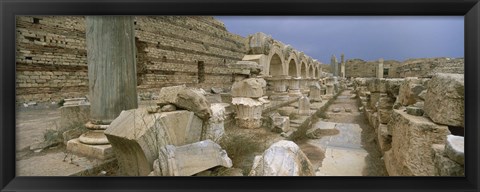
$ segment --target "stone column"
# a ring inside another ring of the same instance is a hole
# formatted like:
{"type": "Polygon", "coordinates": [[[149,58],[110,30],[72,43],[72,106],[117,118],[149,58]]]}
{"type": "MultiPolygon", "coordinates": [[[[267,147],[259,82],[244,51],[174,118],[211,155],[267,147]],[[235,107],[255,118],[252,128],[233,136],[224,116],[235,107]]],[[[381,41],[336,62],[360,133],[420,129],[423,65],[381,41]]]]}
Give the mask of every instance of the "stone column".
{"type": "Polygon", "coordinates": [[[344,54],[342,53],[341,57],[340,72],[340,76],[343,78],[345,78],[345,65],[344,54]]]}
{"type": "Polygon", "coordinates": [[[302,96],[302,93],[300,91],[300,77],[292,77],[287,81],[289,81],[288,88],[288,93],[290,97],[298,97],[302,96]]]}
{"type": "Polygon", "coordinates": [[[384,66],[383,62],[384,62],[383,58],[380,58],[379,61],[377,68],[377,76],[375,77],[379,78],[383,78],[383,64],[384,66]]]}
{"type": "Polygon", "coordinates": [[[336,59],[335,55],[332,55],[331,60],[331,64],[333,76],[338,76],[338,66],[337,57],[336,59]]]}
{"type": "MultiPolygon", "coordinates": [[[[77,143],[72,143],[70,149],[74,152],[78,152],[83,155],[90,156],[90,154],[84,153],[86,149],[81,150],[79,146],[88,147],[81,144],[92,145],[104,145],[100,153],[96,152],[89,152],[97,155],[93,155],[101,159],[111,155],[107,154],[109,143],[103,132],[114,119],[124,110],[133,109],[138,107],[137,101],[136,80],[136,54],[134,26],[133,17],[129,16],[86,16],[86,35],[89,89],[90,100],[91,104],[90,109],[90,121],[85,125],[90,131],[80,136],[77,143]]],[[[66,148],[69,149],[69,143],[66,148]]]]}

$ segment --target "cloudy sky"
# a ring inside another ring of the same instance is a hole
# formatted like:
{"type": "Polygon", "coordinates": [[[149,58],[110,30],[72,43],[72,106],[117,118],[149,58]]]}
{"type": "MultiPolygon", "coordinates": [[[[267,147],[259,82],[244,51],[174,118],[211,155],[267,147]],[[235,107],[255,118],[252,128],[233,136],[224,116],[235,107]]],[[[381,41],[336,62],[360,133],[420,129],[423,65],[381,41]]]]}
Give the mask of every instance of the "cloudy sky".
{"type": "Polygon", "coordinates": [[[464,57],[464,20],[463,16],[375,16],[352,17],[347,16],[223,16],[215,16],[224,23],[228,31],[245,37],[256,32],[263,32],[284,43],[292,45],[295,49],[302,51],[323,63],[330,63],[330,58],[333,53],[339,58],[341,53],[345,53],[346,59],[357,58],[368,60],[374,60],[381,58],[388,60],[392,59],[401,61],[411,58],[440,57],[464,57]]]}

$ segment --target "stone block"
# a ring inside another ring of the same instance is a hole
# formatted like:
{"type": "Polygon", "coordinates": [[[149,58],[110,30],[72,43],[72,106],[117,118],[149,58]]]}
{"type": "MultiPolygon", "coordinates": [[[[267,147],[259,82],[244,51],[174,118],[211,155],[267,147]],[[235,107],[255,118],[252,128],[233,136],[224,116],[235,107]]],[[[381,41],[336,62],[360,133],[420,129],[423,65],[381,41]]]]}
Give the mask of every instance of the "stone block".
{"type": "Polygon", "coordinates": [[[423,109],[422,109],[418,107],[409,106],[405,108],[407,109],[406,110],[407,114],[417,116],[422,116],[424,113],[423,109]]]}
{"type": "Polygon", "coordinates": [[[209,120],[206,128],[205,135],[203,138],[213,140],[211,141],[218,142],[222,138],[225,133],[224,126],[224,122],[226,118],[226,111],[224,103],[215,103],[211,105],[212,115],[209,120]]]}
{"type": "Polygon", "coordinates": [[[434,76],[433,77],[428,84],[428,92],[426,93],[425,104],[424,108],[426,115],[432,119],[432,121],[441,124],[452,126],[457,126],[464,127],[464,111],[465,107],[464,100],[464,74],[443,74],[439,73],[434,76]]]}
{"type": "Polygon", "coordinates": [[[94,145],[84,144],[80,142],[78,138],[70,140],[67,142],[67,146],[66,148],[68,152],[71,152],[80,155],[88,157],[97,159],[104,160],[110,159],[114,157],[114,152],[112,149],[112,145],[107,144],[105,145],[94,145]]]}
{"type": "Polygon", "coordinates": [[[451,159],[461,165],[464,165],[464,137],[452,135],[448,135],[447,138],[445,146],[445,154],[451,159]]]}
{"type": "Polygon", "coordinates": [[[158,151],[160,147],[167,145],[184,145],[200,141],[202,132],[202,120],[196,116],[193,112],[183,110],[171,112],[148,114],[144,109],[133,109],[124,111],[113,121],[105,133],[115,152],[119,164],[122,169],[122,174],[129,175],[148,175],[152,170],[153,161],[158,158],[158,151]]]}
{"type": "Polygon", "coordinates": [[[85,123],[89,121],[90,115],[90,106],[91,105],[88,104],[84,105],[73,105],[63,106],[59,108],[60,112],[60,128],[69,130],[67,129],[75,128],[79,126],[83,126],[85,123]]]}
{"type": "MultiPolygon", "coordinates": [[[[392,139],[392,147],[389,154],[392,156],[384,158],[389,175],[414,176],[431,176],[435,175],[435,168],[431,151],[432,144],[445,144],[446,136],[450,134],[447,126],[439,125],[434,123],[429,119],[425,117],[408,115],[407,113],[400,110],[394,110],[392,114],[392,119],[388,125],[388,129],[391,131],[392,139]]],[[[386,152],[384,156],[388,156],[386,152]]]]}
{"type": "Polygon", "coordinates": [[[273,124],[272,131],[277,133],[286,132],[290,131],[290,121],[289,117],[285,116],[277,116],[273,118],[273,124]]]}
{"type": "Polygon", "coordinates": [[[314,171],[313,167],[311,163],[306,156],[295,143],[291,141],[282,140],[273,144],[261,155],[255,157],[253,165],[249,176],[314,176],[314,171]]]}
{"type": "Polygon", "coordinates": [[[194,112],[197,116],[204,120],[205,120],[209,119],[212,113],[210,108],[210,104],[205,97],[205,96],[196,91],[189,89],[186,89],[179,91],[176,100],[174,104],[178,107],[184,109],[194,112]]]}
{"type": "Polygon", "coordinates": [[[436,144],[432,145],[432,155],[434,160],[435,170],[435,176],[464,176],[464,166],[450,159],[445,153],[445,145],[439,144],[436,144]]]}
{"type": "Polygon", "coordinates": [[[421,100],[419,96],[422,91],[426,89],[426,87],[422,85],[422,80],[417,78],[408,77],[405,80],[400,86],[399,91],[399,95],[397,101],[398,102],[405,106],[412,105],[421,100]]]}
{"type": "Polygon", "coordinates": [[[266,85],[266,83],[264,79],[260,78],[249,78],[240,81],[234,82],[231,89],[231,93],[232,97],[241,97],[254,98],[258,98],[262,97],[264,93],[263,89],[266,85]]]}
{"type": "Polygon", "coordinates": [[[386,124],[380,124],[378,128],[378,132],[377,137],[379,144],[380,150],[381,148],[382,153],[386,151],[390,150],[391,146],[392,137],[391,136],[388,131],[388,128],[386,124]]]}
{"type": "Polygon", "coordinates": [[[211,113],[210,108],[210,104],[207,100],[204,95],[206,94],[204,90],[197,89],[193,88],[188,88],[184,85],[179,86],[163,87],[160,91],[159,96],[159,100],[157,100],[157,104],[161,106],[168,104],[172,104],[179,108],[188,110],[193,111],[196,115],[202,119],[206,120],[210,117],[211,113]]]}
{"type": "Polygon", "coordinates": [[[160,148],[158,154],[159,154],[158,159],[153,162],[154,176],[190,176],[195,174],[217,166],[232,167],[232,162],[225,151],[216,143],[210,140],[205,140],[190,144],[181,146],[167,145],[160,148]]]}
{"type": "Polygon", "coordinates": [[[380,109],[377,111],[378,117],[378,122],[384,124],[388,124],[391,119],[392,110],[390,109],[380,109]]]}

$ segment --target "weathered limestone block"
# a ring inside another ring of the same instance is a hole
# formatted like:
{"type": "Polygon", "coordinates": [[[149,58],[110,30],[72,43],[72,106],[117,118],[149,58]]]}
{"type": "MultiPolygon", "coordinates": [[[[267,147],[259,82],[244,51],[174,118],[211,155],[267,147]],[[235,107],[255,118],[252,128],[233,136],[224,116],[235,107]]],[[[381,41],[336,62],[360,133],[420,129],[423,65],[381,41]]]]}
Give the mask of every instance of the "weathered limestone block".
{"type": "Polygon", "coordinates": [[[396,175],[407,176],[421,176],[434,175],[435,173],[433,158],[431,154],[431,148],[432,144],[443,144],[450,133],[447,126],[438,125],[434,123],[426,117],[416,116],[409,115],[401,110],[394,110],[392,114],[392,119],[388,125],[388,130],[390,130],[392,135],[392,149],[385,153],[385,162],[388,173],[392,176],[396,175]]]}
{"type": "Polygon", "coordinates": [[[211,141],[217,142],[222,138],[225,132],[224,127],[224,121],[226,118],[226,113],[225,104],[223,103],[215,103],[211,105],[212,116],[209,118],[208,124],[205,132],[205,136],[202,138],[213,140],[211,141]]]}
{"type": "Polygon", "coordinates": [[[378,105],[378,109],[389,109],[389,110],[393,109],[393,105],[395,101],[394,98],[389,97],[387,94],[380,94],[379,96],[378,105]]]}
{"type": "Polygon", "coordinates": [[[448,135],[447,138],[445,146],[445,154],[451,159],[461,165],[464,165],[464,137],[452,135],[448,135]]]}
{"type": "Polygon", "coordinates": [[[206,140],[181,146],[168,145],[161,147],[158,153],[159,154],[158,159],[153,162],[154,176],[190,176],[195,174],[217,166],[232,167],[232,162],[225,151],[216,143],[210,140],[206,140]]]}
{"type": "Polygon", "coordinates": [[[206,92],[203,90],[193,88],[189,88],[184,85],[179,86],[163,87],[160,91],[159,95],[159,99],[156,104],[163,106],[168,104],[172,104],[179,108],[188,110],[193,112],[202,119],[206,120],[211,116],[210,104],[207,100],[205,96],[206,92]]]}
{"type": "Polygon", "coordinates": [[[369,106],[367,106],[375,111],[377,111],[378,107],[378,102],[380,98],[380,94],[382,93],[376,92],[372,92],[371,94],[370,92],[369,98],[367,95],[368,101],[369,106]]]}
{"type": "Polygon", "coordinates": [[[277,110],[280,115],[285,116],[289,116],[293,113],[295,113],[295,108],[293,107],[288,106],[280,108],[277,110]]]}
{"type": "Polygon", "coordinates": [[[264,79],[260,78],[249,78],[240,81],[234,82],[231,89],[231,93],[232,97],[243,97],[254,98],[258,98],[262,97],[264,93],[263,89],[266,85],[266,83],[264,79]]]}
{"type": "Polygon", "coordinates": [[[406,107],[406,110],[407,114],[417,116],[422,116],[424,112],[423,109],[422,109],[418,107],[417,107],[410,106],[406,107]]]}
{"type": "Polygon", "coordinates": [[[166,104],[168,105],[165,105],[160,108],[161,112],[168,112],[175,111],[177,110],[176,106],[171,104],[166,104]]]}
{"type": "Polygon", "coordinates": [[[464,74],[443,74],[439,73],[432,78],[428,84],[428,91],[426,95],[425,104],[424,108],[426,115],[432,119],[432,121],[441,124],[453,126],[459,126],[464,127],[464,74]]]}
{"type": "Polygon", "coordinates": [[[390,109],[380,109],[377,111],[378,117],[378,122],[382,124],[388,124],[391,119],[392,110],[390,109]]]}
{"type": "Polygon", "coordinates": [[[273,118],[273,124],[272,131],[275,132],[279,133],[283,132],[287,132],[291,130],[290,125],[290,121],[289,117],[285,116],[277,116],[273,118]]]}
{"type": "Polygon", "coordinates": [[[149,114],[145,109],[139,109],[135,109],[123,111],[111,124],[107,130],[105,130],[105,134],[112,145],[119,164],[122,169],[123,174],[130,175],[148,175],[152,170],[153,161],[158,158],[158,148],[167,145],[182,145],[197,142],[201,139],[203,121],[191,112],[185,110],[170,112],[149,114]]]}
{"type": "Polygon", "coordinates": [[[391,146],[392,137],[391,136],[388,131],[388,128],[386,124],[380,124],[378,128],[378,132],[377,137],[379,144],[379,146],[382,152],[390,150],[391,146]]]}
{"type": "Polygon", "coordinates": [[[310,107],[310,101],[308,97],[303,96],[299,99],[298,103],[299,101],[299,110],[298,114],[303,115],[309,115],[311,114],[310,107]]]}
{"type": "Polygon", "coordinates": [[[205,120],[209,119],[212,113],[210,108],[210,104],[205,97],[205,96],[196,91],[188,89],[184,89],[179,92],[177,96],[176,101],[174,104],[178,107],[194,112],[198,117],[205,120]]]}
{"type": "Polygon", "coordinates": [[[262,122],[261,117],[263,105],[262,106],[263,103],[259,101],[249,98],[244,98],[241,97],[237,98],[233,98],[232,100],[232,104],[234,105],[236,113],[236,117],[235,118],[238,126],[242,128],[258,128],[261,126],[262,122]]]}
{"type": "Polygon", "coordinates": [[[432,155],[434,159],[435,171],[435,176],[464,176],[464,166],[450,159],[445,153],[445,145],[439,144],[436,144],[432,145],[432,155]]]}
{"type": "Polygon", "coordinates": [[[371,93],[375,92],[386,93],[387,91],[387,80],[385,79],[380,79],[374,78],[376,79],[368,79],[367,81],[367,85],[368,91],[373,92],[371,93]]]}
{"type": "Polygon", "coordinates": [[[326,87],[326,95],[333,95],[334,93],[334,85],[332,84],[327,84],[326,87]]]}
{"type": "Polygon", "coordinates": [[[310,91],[309,96],[310,100],[316,102],[321,102],[322,100],[322,94],[320,85],[318,83],[314,83],[309,86],[310,91]]]}
{"type": "Polygon", "coordinates": [[[158,99],[157,104],[161,105],[170,104],[174,104],[176,101],[177,96],[179,92],[187,88],[185,85],[180,85],[178,86],[162,87],[160,90],[158,99]]]}
{"type": "Polygon", "coordinates": [[[291,141],[282,140],[277,142],[272,145],[260,156],[256,156],[249,176],[314,176],[314,170],[312,165],[306,156],[295,143],[291,141]]]}
{"type": "Polygon", "coordinates": [[[87,122],[88,122],[90,115],[90,106],[89,104],[81,105],[76,105],[68,104],[70,105],[60,107],[60,127],[63,129],[76,128],[74,127],[82,126],[87,122]]]}
{"type": "Polygon", "coordinates": [[[415,77],[407,77],[401,85],[399,89],[399,95],[398,97],[399,101],[396,101],[405,106],[406,106],[414,104],[421,99],[419,97],[418,95],[427,88],[423,86],[422,80],[415,77]]]}
{"type": "Polygon", "coordinates": [[[391,97],[395,97],[399,95],[400,84],[401,85],[403,83],[404,79],[386,79],[387,89],[386,93],[390,95],[391,97]]]}

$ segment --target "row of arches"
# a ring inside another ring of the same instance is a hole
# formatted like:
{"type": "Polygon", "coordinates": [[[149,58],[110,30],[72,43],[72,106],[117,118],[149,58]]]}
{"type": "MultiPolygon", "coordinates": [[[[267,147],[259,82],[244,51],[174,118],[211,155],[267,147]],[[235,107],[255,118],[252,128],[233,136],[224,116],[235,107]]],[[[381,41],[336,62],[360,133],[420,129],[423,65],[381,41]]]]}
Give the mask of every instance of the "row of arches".
{"type": "Polygon", "coordinates": [[[308,78],[319,78],[321,73],[321,68],[319,62],[307,57],[303,53],[299,54],[295,51],[291,51],[287,59],[283,59],[286,57],[282,53],[278,48],[274,47],[270,52],[268,56],[266,69],[268,69],[268,75],[273,76],[286,76],[308,78]]]}

